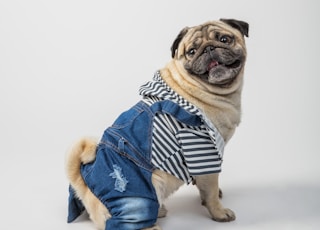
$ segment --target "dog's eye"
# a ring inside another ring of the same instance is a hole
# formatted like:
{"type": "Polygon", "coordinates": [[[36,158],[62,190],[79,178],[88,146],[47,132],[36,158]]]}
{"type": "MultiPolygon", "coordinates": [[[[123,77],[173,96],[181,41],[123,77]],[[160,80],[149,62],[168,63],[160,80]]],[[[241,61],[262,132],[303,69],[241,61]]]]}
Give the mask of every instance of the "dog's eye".
{"type": "Polygon", "coordinates": [[[233,37],[232,37],[228,35],[224,35],[220,37],[220,42],[227,44],[231,44],[233,41],[233,37]]]}
{"type": "Polygon", "coordinates": [[[187,53],[188,56],[191,56],[195,55],[196,51],[196,49],[194,48],[192,48],[188,50],[187,53]]]}

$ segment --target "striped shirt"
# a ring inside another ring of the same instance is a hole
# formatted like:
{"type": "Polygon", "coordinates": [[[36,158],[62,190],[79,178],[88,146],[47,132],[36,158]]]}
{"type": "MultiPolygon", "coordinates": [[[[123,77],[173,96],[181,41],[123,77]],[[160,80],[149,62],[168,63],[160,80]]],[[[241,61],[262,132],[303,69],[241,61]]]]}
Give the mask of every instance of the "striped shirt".
{"type": "Polygon", "coordinates": [[[209,120],[202,111],[179,95],[168,86],[162,79],[159,70],[154,76],[153,80],[148,82],[140,87],[139,93],[143,96],[143,101],[150,106],[154,103],[163,100],[170,100],[176,103],[185,110],[190,113],[199,116],[203,122],[200,126],[190,126],[178,121],[171,115],[164,113],[157,113],[154,118],[153,126],[152,149],[152,164],[157,168],[173,175],[188,183],[192,182],[193,176],[221,172],[221,168],[224,146],[224,140],[214,125],[209,120]]]}

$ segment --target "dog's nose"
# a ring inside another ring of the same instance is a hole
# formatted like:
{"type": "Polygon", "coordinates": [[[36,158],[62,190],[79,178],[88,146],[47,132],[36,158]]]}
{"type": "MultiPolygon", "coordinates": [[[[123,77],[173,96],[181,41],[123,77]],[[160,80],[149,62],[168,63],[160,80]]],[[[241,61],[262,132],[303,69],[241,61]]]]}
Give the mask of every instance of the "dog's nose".
{"type": "Polygon", "coordinates": [[[208,46],[204,49],[204,53],[212,53],[210,52],[214,51],[215,47],[213,46],[208,46]]]}

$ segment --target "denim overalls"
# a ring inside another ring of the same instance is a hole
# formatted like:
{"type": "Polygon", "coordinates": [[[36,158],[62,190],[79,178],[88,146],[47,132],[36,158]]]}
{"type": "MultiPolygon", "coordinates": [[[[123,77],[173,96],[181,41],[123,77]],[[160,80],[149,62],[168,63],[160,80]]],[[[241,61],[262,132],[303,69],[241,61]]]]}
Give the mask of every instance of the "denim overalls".
{"type": "MultiPolygon", "coordinates": [[[[177,104],[169,100],[165,100],[154,103],[150,107],[141,101],[127,111],[120,115],[113,125],[106,130],[97,149],[97,153],[96,160],[90,164],[82,165],[81,172],[83,178],[90,189],[107,208],[112,216],[106,223],[106,230],[135,230],[150,227],[155,224],[157,219],[159,206],[155,190],[152,184],[151,178],[154,167],[151,163],[151,157],[153,118],[158,113],[165,113],[172,116],[181,122],[191,126],[199,126],[202,122],[199,116],[189,113],[177,104]]],[[[79,216],[84,209],[80,201],[75,197],[73,189],[70,187],[69,208],[69,214],[68,221],[70,222],[79,216]]]]}

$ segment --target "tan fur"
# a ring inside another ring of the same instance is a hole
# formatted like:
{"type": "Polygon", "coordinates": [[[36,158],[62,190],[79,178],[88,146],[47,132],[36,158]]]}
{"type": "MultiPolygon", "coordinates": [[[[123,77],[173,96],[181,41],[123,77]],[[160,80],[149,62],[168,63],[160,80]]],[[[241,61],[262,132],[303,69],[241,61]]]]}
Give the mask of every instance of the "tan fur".
{"type": "MultiPolygon", "coordinates": [[[[218,129],[227,143],[231,137],[240,122],[241,108],[241,93],[243,81],[243,67],[231,87],[223,88],[205,83],[197,78],[190,76],[183,67],[185,47],[192,42],[192,36],[200,31],[202,27],[198,27],[188,28],[188,32],[182,40],[176,53],[174,58],[161,70],[161,75],[165,82],[174,90],[183,97],[202,110],[218,129]]],[[[105,207],[93,194],[86,185],[80,174],[80,166],[94,160],[95,158],[97,142],[89,139],[83,139],[77,143],[68,155],[67,162],[67,174],[71,184],[75,190],[77,195],[83,203],[91,218],[99,229],[104,229],[106,221],[111,216],[105,207]]],[[[196,184],[200,192],[202,204],[206,206],[212,218],[217,221],[231,221],[235,219],[235,214],[229,209],[223,207],[219,199],[219,186],[218,182],[219,174],[209,174],[195,177],[196,184]]],[[[158,170],[154,170],[152,177],[152,182],[157,194],[158,200],[161,207],[159,211],[159,217],[166,216],[166,210],[163,204],[165,199],[182,185],[183,181],[165,172],[158,170]]],[[[221,22],[214,21],[206,24],[213,24],[215,30],[226,31],[235,35],[235,48],[242,49],[246,56],[245,44],[242,34],[237,30],[221,22]]],[[[154,226],[144,230],[160,230],[160,226],[154,226]]]]}

